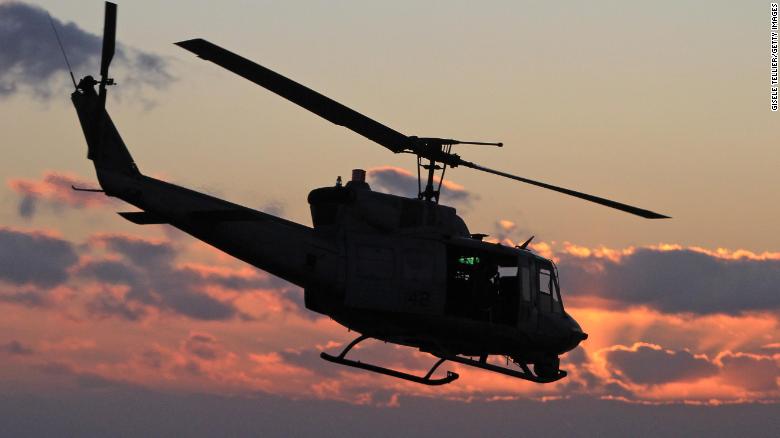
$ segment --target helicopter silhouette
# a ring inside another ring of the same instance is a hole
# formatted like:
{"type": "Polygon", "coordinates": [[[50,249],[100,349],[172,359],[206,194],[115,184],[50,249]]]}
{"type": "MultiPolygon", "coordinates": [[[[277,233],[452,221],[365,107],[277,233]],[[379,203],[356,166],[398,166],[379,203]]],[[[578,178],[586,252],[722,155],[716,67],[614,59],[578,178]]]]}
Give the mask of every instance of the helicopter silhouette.
{"type": "Polygon", "coordinates": [[[503,146],[499,143],[461,141],[442,138],[406,136],[292,80],[203,39],[192,39],[175,44],[263,87],[329,121],[353,131],[394,152],[416,155],[418,175],[418,198],[410,198],[372,191],[362,169],[355,169],[349,182],[315,189],[308,195],[313,227],[303,225],[141,174],[106,109],[107,88],[115,83],[107,73],[114,54],[117,6],[107,1],[99,81],[88,75],[81,79],[71,97],[86,139],[89,159],[93,161],[101,189],[73,189],[101,192],[136,206],[140,211],[117,213],[135,224],[169,224],[243,261],[304,288],[305,308],[323,314],[361,335],[336,355],[321,352],[324,360],[427,385],[444,385],[460,377],[450,370],[441,378],[433,374],[446,360],[538,383],[555,382],[568,374],[559,368],[560,355],[577,347],[588,336],[564,308],[555,264],[527,248],[532,238],[516,248],[484,241],[485,234],[471,233],[454,208],[438,204],[445,169],[463,166],[552,190],[646,218],[657,219],[667,216],[618,202],[494,170],[462,159],[451,148],[460,144],[503,146]],[[370,338],[420,349],[437,359],[427,373],[421,376],[345,357],[356,344],[370,338]],[[490,356],[506,356],[507,366],[499,366],[490,356]]]}

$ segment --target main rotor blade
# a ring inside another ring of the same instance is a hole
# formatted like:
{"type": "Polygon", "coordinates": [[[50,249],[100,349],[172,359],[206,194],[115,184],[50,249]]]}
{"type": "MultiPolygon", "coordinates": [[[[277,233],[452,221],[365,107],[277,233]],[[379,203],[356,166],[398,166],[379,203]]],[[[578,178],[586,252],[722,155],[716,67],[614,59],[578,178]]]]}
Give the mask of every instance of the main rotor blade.
{"type": "Polygon", "coordinates": [[[203,39],[194,39],[175,43],[175,44],[195,54],[251,81],[304,108],[335,124],[345,127],[397,153],[404,151],[409,145],[410,141],[408,137],[333,100],[311,89],[260,65],[203,39]]]}
{"type": "Polygon", "coordinates": [[[564,188],[525,178],[500,171],[488,168],[463,160],[459,160],[458,165],[472,168],[526,183],[572,196],[629,213],[649,219],[662,219],[671,217],[654,212],[596,196],[587,194],[564,188]]]}
{"type": "Polygon", "coordinates": [[[114,55],[115,49],[116,20],[117,16],[117,5],[110,2],[105,2],[105,16],[103,38],[102,54],[101,59],[100,74],[102,78],[108,78],[108,69],[114,55]]]}

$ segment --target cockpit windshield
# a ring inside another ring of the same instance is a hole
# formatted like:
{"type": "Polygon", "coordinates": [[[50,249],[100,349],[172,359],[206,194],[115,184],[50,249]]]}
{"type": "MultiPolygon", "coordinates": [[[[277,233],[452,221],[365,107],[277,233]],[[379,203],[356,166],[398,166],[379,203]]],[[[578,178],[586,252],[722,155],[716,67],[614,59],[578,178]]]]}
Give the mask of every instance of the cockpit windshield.
{"type": "Polygon", "coordinates": [[[550,262],[543,262],[538,264],[538,279],[539,301],[540,310],[546,312],[559,313],[563,312],[556,270],[550,262]]]}

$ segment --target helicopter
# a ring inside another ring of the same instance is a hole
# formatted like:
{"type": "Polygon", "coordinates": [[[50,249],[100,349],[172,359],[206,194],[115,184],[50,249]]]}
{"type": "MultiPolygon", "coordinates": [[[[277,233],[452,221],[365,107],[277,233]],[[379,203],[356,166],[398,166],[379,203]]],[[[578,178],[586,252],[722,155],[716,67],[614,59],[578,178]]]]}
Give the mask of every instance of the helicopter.
{"type": "Polygon", "coordinates": [[[438,203],[446,168],[466,167],[552,190],[645,218],[658,219],[669,217],[622,203],[498,171],[465,160],[451,151],[454,145],[485,145],[501,147],[502,143],[461,141],[447,138],[407,136],[290,79],[203,39],[191,39],[174,44],[266,89],[335,124],[340,125],[394,152],[417,156],[418,195],[415,199],[371,190],[364,169],[354,169],[350,181],[312,190],[308,196],[313,226],[304,225],[144,175],[137,166],[106,109],[107,88],[115,83],[108,73],[115,46],[117,5],[106,1],[99,81],[88,75],[75,83],[71,97],[87,142],[87,158],[93,161],[100,189],[72,188],[81,191],[101,192],[137,207],[138,211],[117,213],[135,225],[168,224],[249,264],[303,288],[305,308],[329,317],[360,335],[335,355],[323,351],[320,356],[328,361],[426,385],[444,385],[459,378],[459,374],[449,371],[439,378],[433,374],[446,360],[537,383],[551,383],[568,376],[560,367],[560,356],[576,347],[589,336],[565,309],[560,290],[558,272],[554,263],[529,249],[532,237],[516,248],[486,241],[486,234],[472,233],[454,208],[438,203]],[[424,376],[346,357],[353,347],[367,338],[410,347],[430,354],[435,361],[424,376]],[[504,367],[491,355],[507,359],[504,367]]]}

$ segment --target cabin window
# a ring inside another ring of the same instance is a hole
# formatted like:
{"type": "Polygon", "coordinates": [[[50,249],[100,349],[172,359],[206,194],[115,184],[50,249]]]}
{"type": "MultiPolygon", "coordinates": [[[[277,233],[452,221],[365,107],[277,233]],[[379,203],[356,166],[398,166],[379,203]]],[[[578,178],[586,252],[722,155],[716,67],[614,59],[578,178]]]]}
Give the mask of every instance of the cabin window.
{"type": "Polygon", "coordinates": [[[522,286],[521,288],[523,301],[527,302],[531,302],[531,276],[530,269],[524,266],[521,270],[522,282],[522,286]]]}

